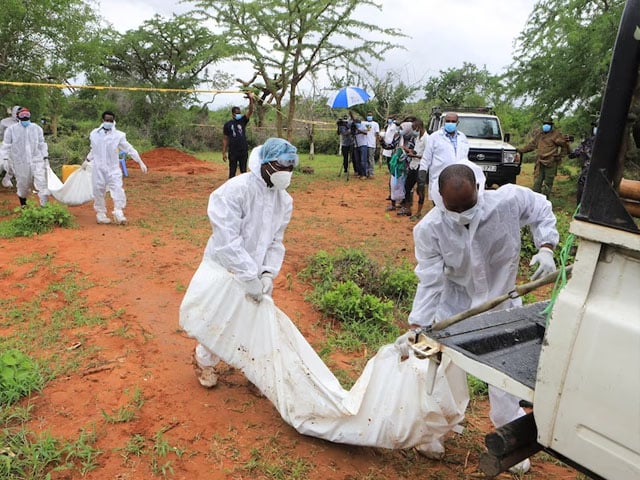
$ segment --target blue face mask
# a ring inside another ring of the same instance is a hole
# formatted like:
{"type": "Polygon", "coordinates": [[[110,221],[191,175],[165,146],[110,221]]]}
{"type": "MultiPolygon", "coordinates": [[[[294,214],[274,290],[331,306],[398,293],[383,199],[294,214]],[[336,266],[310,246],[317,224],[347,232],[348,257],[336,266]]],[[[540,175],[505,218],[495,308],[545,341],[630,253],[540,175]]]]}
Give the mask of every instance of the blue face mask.
{"type": "Polygon", "coordinates": [[[21,120],[20,122],[23,127],[28,127],[30,124],[31,123],[30,120],[21,120]]]}
{"type": "Polygon", "coordinates": [[[366,117],[367,121],[372,121],[373,119],[373,117],[372,116],[368,116],[366,117]]]}
{"type": "Polygon", "coordinates": [[[550,124],[543,124],[542,129],[542,131],[546,133],[550,132],[552,128],[550,124]]]}
{"type": "Polygon", "coordinates": [[[243,115],[244,114],[239,113],[234,115],[235,120],[239,120],[238,121],[242,119],[243,115]]]}
{"type": "Polygon", "coordinates": [[[394,124],[393,119],[388,119],[387,123],[389,124],[393,124],[393,122],[394,124]]]}
{"type": "Polygon", "coordinates": [[[446,122],[444,126],[445,131],[448,133],[453,133],[456,131],[457,127],[457,123],[451,122],[446,122]]]}
{"type": "Polygon", "coordinates": [[[102,128],[106,130],[110,130],[113,128],[114,124],[113,122],[103,122],[102,124],[102,128]]]}

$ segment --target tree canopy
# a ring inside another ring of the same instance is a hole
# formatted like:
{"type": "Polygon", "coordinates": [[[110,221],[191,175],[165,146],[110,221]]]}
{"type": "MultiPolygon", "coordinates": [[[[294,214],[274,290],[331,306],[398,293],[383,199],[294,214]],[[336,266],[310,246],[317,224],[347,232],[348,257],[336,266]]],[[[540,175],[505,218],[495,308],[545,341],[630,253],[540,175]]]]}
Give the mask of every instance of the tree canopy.
{"type": "Polygon", "coordinates": [[[342,68],[347,65],[364,66],[374,59],[382,59],[381,51],[393,45],[384,38],[401,35],[394,29],[384,28],[359,20],[355,14],[357,8],[372,7],[381,10],[381,5],[373,0],[251,0],[240,2],[233,0],[200,0],[195,2],[204,18],[215,20],[232,46],[236,48],[235,59],[251,62],[261,82],[258,86],[266,95],[260,96],[263,100],[272,101],[276,109],[276,127],[278,136],[282,136],[285,118],[288,135],[290,138],[296,109],[296,95],[299,84],[308,75],[325,68],[342,68]],[[283,111],[285,97],[288,97],[287,113],[283,111]],[[367,38],[364,34],[375,34],[375,47],[372,38],[367,38]]]}
{"type": "Polygon", "coordinates": [[[620,17],[625,2],[621,0],[542,0],[536,3],[525,27],[517,39],[514,61],[508,74],[514,99],[523,99],[540,116],[577,112],[585,116],[594,113],[599,109],[620,17]]]}

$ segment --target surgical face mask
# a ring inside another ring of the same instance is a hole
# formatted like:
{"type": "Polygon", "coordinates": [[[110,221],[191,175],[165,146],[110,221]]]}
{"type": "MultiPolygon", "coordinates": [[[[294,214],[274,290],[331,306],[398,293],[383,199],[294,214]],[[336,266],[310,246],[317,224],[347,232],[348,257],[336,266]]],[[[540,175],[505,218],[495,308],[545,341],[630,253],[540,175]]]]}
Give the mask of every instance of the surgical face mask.
{"type": "Polygon", "coordinates": [[[102,123],[102,128],[106,130],[110,130],[113,128],[114,124],[113,122],[106,122],[106,121],[102,123]]]}
{"type": "Polygon", "coordinates": [[[239,113],[235,114],[234,115],[234,119],[240,121],[243,116],[243,114],[239,113]]]}
{"type": "Polygon", "coordinates": [[[24,127],[25,127],[29,126],[31,122],[29,121],[31,120],[20,120],[21,125],[24,127]]]}
{"type": "Polygon", "coordinates": [[[445,122],[444,128],[447,133],[453,133],[456,131],[457,127],[457,123],[455,122],[445,122]]]}
{"type": "Polygon", "coordinates": [[[420,133],[418,130],[413,130],[412,133],[414,137],[419,137],[420,133]]]}
{"type": "Polygon", "coordinates": [[[284,190],[290,185],[292,176],[292,172],[288,171],[276,171],[270,175],[270,179],[273,185],[273,188],[277,190],[284,190]]]}
{"type": "Polygon", "coordinates": [[[453,222],[463,226],[469,225],[477,213],[479,209],[477,202],[474,206],[467,210],[460,213],[447,210],[445,212],[446,214],[453,222]]]}
{"type": "Polygon", "coordinates": [[[366,117],[367,121],[372,121],[373,119],[373,117],[372,116],[368,116],[366,117]]]}
{"type": "Polygon", "coordinates": [[[543,132],[548,133],[552,128],[550,124],[543,124],[542,129],[543,132]]]}
{"type": "Polygon", "coordinates": [[[392,124],[394,123],[393,119],[388,119],[387,122],[390,126],[392,124]]]}

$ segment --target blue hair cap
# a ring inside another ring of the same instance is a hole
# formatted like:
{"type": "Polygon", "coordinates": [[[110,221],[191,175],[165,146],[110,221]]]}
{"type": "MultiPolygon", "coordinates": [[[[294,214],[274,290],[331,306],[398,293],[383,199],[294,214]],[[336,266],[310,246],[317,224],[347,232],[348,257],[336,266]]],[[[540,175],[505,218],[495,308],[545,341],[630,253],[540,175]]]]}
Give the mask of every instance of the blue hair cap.
{"type": "Polygon", "coordinates": [[[269,138],[263,144],[260,152],[261,156],[261,163],[264,164],[274,161],[281,165],[286,167],[291,166],[297,166],[299,158],[297,154],[297,148],[287,141],[280,138],[269,138]]]}

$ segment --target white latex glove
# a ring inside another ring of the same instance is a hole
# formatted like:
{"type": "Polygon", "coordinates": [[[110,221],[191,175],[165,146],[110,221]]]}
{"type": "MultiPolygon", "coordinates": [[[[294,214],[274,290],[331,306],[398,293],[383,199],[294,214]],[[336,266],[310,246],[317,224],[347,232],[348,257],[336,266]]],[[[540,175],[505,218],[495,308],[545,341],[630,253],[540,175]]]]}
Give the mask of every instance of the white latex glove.
{"type": "Polygon", "coordinates": [[[268,272],[264,272],[261,278],[261,282],[263,287],[262,292],[265,295],[270,296],[272,295],[273,287],[273,275],[268,272]]]}
{"type": "Polygon", "coordinates": [[[531,280],[536,280],[556,271],[556,264],[555,264],[553,251],[547,247],[541,247],[537,254],[533,256],[530,262],[530,266],[537,264],[539,265],[537,269],[533,275],[532,274],[531,280]]]}
{"type": "Polygon", "coordinates": [[[249,298],[257,303],[261,302],[263,295],[263,285],[261,281],[257,277],[245,282],[244,283],[246,294],[249,298]]]}
{"type": "Polygon", "coordinates": [[[402,359],[408,358],[411,350],[411,345],[415,344],[417,336],[416,329],[411,329],[396,339],[394,346],[399,353],[402,359]]]}
{"type": "Polygon", "coordinates": [[[139,163],[139,165],[141,170],[145,175],[148,171],[148,169],[144,162],[141,159],[139,163]]]}

